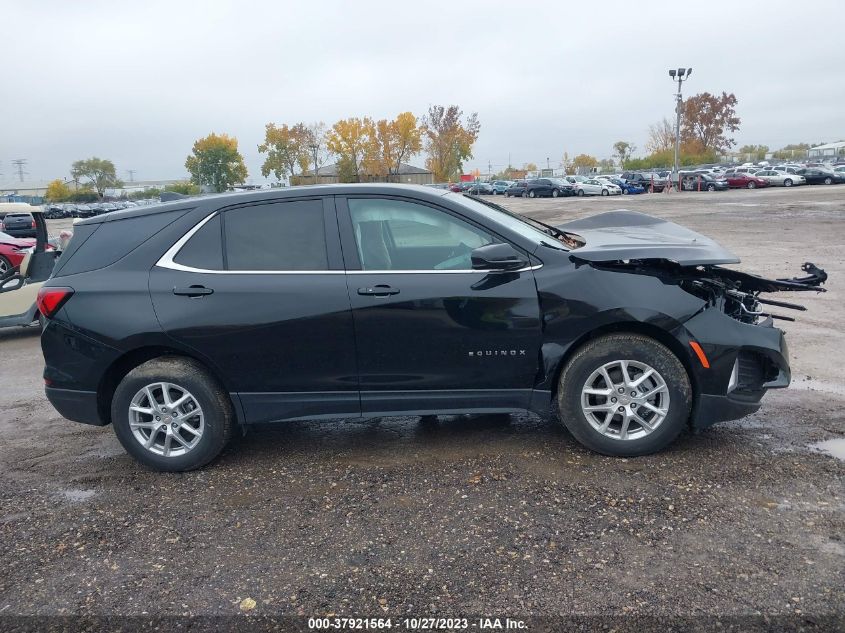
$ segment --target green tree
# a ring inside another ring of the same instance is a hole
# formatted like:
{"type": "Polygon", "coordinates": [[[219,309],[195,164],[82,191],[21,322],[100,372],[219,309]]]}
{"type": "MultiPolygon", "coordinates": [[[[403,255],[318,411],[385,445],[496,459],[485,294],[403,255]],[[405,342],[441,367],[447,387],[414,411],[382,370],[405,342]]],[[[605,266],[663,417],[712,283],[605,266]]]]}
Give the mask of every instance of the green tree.
{"type": "Polygon", "coordinates": [[[457,179],[463,170],[463,161],[472,158],[472,148],[478,136],[480,129],[477,113],[470,114],[463,122],[463,112],[458,105],[443,106],[431,105],[423,122],[424,146],[427,155],[426,166],[433,173],[436,183],[457,179]]]}
{"type": "Polygon", "coordinates": [[[107,188],[117,188],[122,186],[122,182],[117,178],[114,164],[110,160],[93,157],[89,159],[77,160],[72,164],[71,173],[72,177],[76,180],[86,179],[88,181],[83,183],[91,186],[97,193],[100,198],[102,198],[107,188]]]}
{"type": "Polygon", "coordinates": [[[611,159],[601,159],[598,164],[598,168],[601,173],[609,173],[615,171],[616,167],[615,162],[611,159]]]}
{"type": "Polygon", "coordinates": [[[236,138],[223,134],[212,133],[207,136],[196,141],[193,146],[192,153],[186,158],[185,167],[191,175],[191,181],[201,187],[205,185],[209,186],[216,192],[222,192],[234,185],[243,182],[249,175],[242,156],[238,150],[238,143],[236,138]]]}
{"type": "Polygon", "coordinates": [[[51,202],[62,202],[69,199],[73,192],[63,180],[59,179],[55,179],[49,183],[45,195],[46,199],[51,202]]]}
{"type": "Polygon", "coordinates": [[[180,182],[174,183],[165,186],[165,191],[170,192],[179,193],[185,195],[198,195],[201,191],[198,185],[189,181],[182,181],[180,182]]]}
{"type": "Polygon", "coordinates": [[[636,146],[626,141],[617,141],[613,146],[614,154],[618,159],[620,165],[624,166],[626,162],[630,159],[636,150],[636,146]]]}
{"type": "Polygon", "coordinates": [[[764,160],[769,151],[769,147],[764,145],[744,145],[739,149],[739,153],[747,156],[749,160],[757,161],[764,160]]]}
{"type": "Polygon", "coordinates": [[[268,154],[262,166],[262,174],[265,178],[272,172],[278,181],[282,181],[287,177],[294,176],[298,167],[300,172],[306,170],[309,159],[309,151],[307,146],[308,132],[304,123],[298,123],[289,127],[286,123],[279,127],[272,123],[268,123],[265,127],[265,141],[258,146],[258,152],[268,154]],[[302,167],[303,162],[306,166],[302,167]]]}

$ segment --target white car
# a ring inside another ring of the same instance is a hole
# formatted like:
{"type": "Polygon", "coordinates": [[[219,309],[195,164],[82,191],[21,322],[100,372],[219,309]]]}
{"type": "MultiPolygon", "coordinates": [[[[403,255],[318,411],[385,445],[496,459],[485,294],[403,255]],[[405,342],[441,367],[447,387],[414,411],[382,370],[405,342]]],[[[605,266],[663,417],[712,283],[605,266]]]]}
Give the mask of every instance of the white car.
{"type": "Polygon", "coordinates": [[[593,195],[600,195],[604,196],[615,195],[622,195],[622,189],[618,186],[607,180],[594,178],[595,179],[589,179],[579,182],[575,185],[575,190],[578,196],[593,195]]]}
{"type": "Polygon", "coordinates": [[[790,187],[796,185],[801,185],[806,184],[806,179],[801,175],[781,172],[770,169],[756,172],[753,176],[766,180],[771,186],[781,186],[790,187]]]}

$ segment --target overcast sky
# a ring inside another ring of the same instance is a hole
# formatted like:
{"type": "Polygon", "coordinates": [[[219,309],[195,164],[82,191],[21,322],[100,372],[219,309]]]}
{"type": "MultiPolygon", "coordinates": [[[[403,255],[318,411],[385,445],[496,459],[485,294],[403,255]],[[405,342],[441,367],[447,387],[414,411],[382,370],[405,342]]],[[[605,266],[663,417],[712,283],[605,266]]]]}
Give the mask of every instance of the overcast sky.
{"type": "MultiPolygon", "coordinates": [[[[694,67],[683,93],[734,91],[742,123],[737,143],[765,144],[774,149],[791,142],[832,141],[845,138],[845,51],[835,31],[845,15],[841,0],[814,0],[811,10],[794,0],[677,2],[525,3],[463,2],[343,2],[161,1],[3,1],[3,88],[0,100],[0,183],[14,180],[12,159],[28,158],[29,180],[67,177],[72,160],[94,156],[114,160],[122,179],[133,168],[136,180],[185,177],[184,162],[194,140],[213,131],[237,136],[253,181],[262,182],[258,149],[266,122],[333,121],[350,116],[390,117],[407,109],[421,116],[431,104],[459,104],[465,112],[478,112],[482,129],[468,168],[499,168],[529,162],[558,164],[564,152],[609,157],[613,141],[627,140],[644,150],[649,124],[673,115],[673,85],[668,75],[669,67],[694,67]]],[[[410,161],[422,166],[423,155],[410,161]]]]}

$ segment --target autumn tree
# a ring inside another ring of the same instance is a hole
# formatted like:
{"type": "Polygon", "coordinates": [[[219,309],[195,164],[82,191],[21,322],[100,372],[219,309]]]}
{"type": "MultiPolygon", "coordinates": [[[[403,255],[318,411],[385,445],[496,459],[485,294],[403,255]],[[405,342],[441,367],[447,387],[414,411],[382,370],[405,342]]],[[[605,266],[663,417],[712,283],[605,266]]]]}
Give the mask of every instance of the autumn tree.
{"type": "Polygon", "coordinates": [[[462,171],[463,162],[472,157],[472,147],[477,139],[480,129],[477,113],[471,114],[462,122],[462,110],[456,105],[445,106],[431,105],[424,120],[424,148],[429,156],[425,165],[434,175],[435,181],[444,181],[456,179],[462,171]]]}
{"type": "Polygon", "coordinates": [[[72,191],[65,182],[60,179],[56,179],[50,182],[49,181],[45,194],[45,198],[51,202],[60,202],[68,200],[71,196],[73,192],[72,191]]]}
{"type": "Polygon", "coordinates": [[[572,159],[572,166],[577,171],[583,169],[591,169],[598,166],[599,162],[596,158],[590,155],[581,154],[572,159]]]}
{"type": "Polygon", "coordinates": [[[309,150],[307,146],[308,132],[304,122],[289,126],[285,124],[279,127],[272,123],[268,123],[265,127],[265,141],[257,147],[260,154],[268,154],[261,168],[263,177],[267,177],[271,172],[279,182],[296,174],[297,168],[302,172],[306,169],[309,162],[309,150]],[[306,166],[302,167],[303,162],[306,166]]]}
{"type": "Polygon", "coordinates": [[[326,148],[338,157],[338,174],[341,182],[360,182],[362,174],[362,168],[368,153],[372,151],[375,134],[375,126],[371,118],[366,117],[362,118],[352,117],[335,123],[326,135],[326,148]]]}
{"type": "Polygon", "coordinates": [[[207,136],[196,141],[193,146],[192,154],[187,157],[185,166],[191,176],[191,181],[201,187],[205,185],[210,187],[216,192],[223,192],[233,185],[243,182],[249,175],[242,156],[238,150],[238,144],[237,139],[226,134],[219,134],[212,133],[207,136]]]}
{"type": "Polygon", "coordinates": [[[739,148],[739,153],[750,157],[751,159],[759,161],[765,159],[766,155],[769,151],[769,147],[765,145],[745,145],[739,148]]]}
{"type": "Polygon", "coordinates": [[[620,165],[624,167],[625,163],[630,159],[636,150],[636,146],[626,141],[618,141],[613,145],[614,155],[618,158],[620,165]]]}
{"type": "Polygon", "coordinates": [[[690,97],[683,102],[682,109],[681,139],[686,143],[697,143],[702,150],[725,154],[736,143],[729,134],[738,131],[740,123],[740,118],[736,116],[735,108],[737,100],[734,94],[728,94],[724,92],[719,96],[705,92],[690,97]]]}
{"type": "Polygon", "coordinates": [[[661,121],[649,126],[649,137],[646,146],[647,150],[653,154],[670,150],[674,148],[675,136],[674,127],[667,118],[663,118],[661,121]]]}
{"type": "Polygon", "coordinates": [[[539,170],[538,166],[534,163],[533,162],[529,162],[529,163],[524,164],[524,170],[527,172],[535,172],[539,171],[539,170]]]}
{"type": "Polygon", "coordinates": [[[393,120],[383,119],[376,122],[372,139],[372,145],[367,157],[368,169],[370,173],[390,179],[397,179],[402,164],[413,156],[419,153],[422,148],[422,129],[416,116],[409,112],[402,112],[393,120]]]}
{"type": "Polygon", "coordinates": [[[316,122],[306,126],[304,136],[306,152],[300,159],[300,166],[303,172],[309,168],[309,162],[313,167],[313,181],[315,185],[318,181],[318,172],[320,167],[327,161],[329,154],[326,142],[327,138],[326,125],[322,122],[316,122]]]}
{"type": "Polygon", "coordinates": [[[100,198],[102,198],[107,188],[117,188],[122,186],[122,182],[117,178],[115,166],[110,160],[94,157],[86,160],[77,160],[72,164],[71,173],[72,177],[76,180],[86,179],[82,184],[90,185],[97,193],[100,198]]]}

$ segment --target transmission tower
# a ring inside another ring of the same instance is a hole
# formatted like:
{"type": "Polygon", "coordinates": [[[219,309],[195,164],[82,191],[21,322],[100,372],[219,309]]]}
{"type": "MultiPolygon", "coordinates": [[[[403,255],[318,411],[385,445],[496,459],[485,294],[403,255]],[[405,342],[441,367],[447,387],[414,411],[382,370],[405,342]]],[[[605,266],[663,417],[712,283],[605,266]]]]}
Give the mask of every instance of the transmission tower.
{"type": "Polygon", "coordinates": [[[17,172],[19,179],[22,183],[24,180],[24,176],[29,174],[24,169],[27,164],[27,159],[15,159],[11,161],[14,167],[17,172]]]}
{"type": "Polygon", "coordinates": [[[134,174],[135,174],[137,170],[131,169],[127,169],[129,170],[126,170],[129,175],[129,182],[134,182],[134,174]]]}

